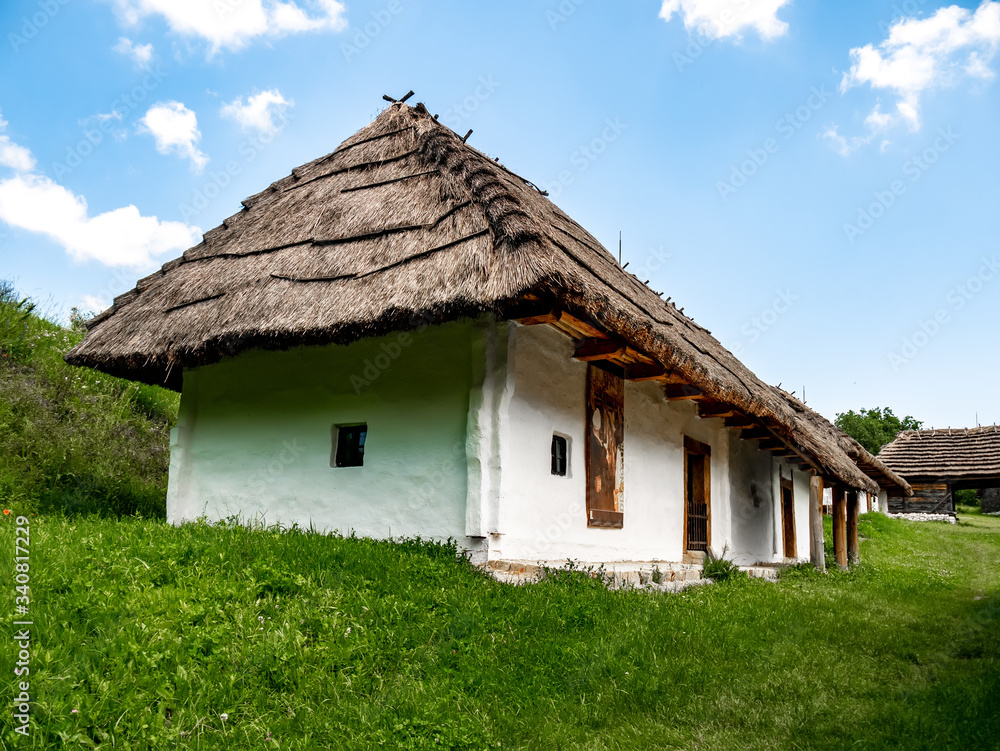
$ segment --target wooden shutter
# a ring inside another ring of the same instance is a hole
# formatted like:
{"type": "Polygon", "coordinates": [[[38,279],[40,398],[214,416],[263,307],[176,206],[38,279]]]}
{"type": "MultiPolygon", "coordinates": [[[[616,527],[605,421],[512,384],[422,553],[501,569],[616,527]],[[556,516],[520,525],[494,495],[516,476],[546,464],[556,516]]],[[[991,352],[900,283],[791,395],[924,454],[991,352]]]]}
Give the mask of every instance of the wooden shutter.
{"type": "Polygon", "coordinates": [[[624,395],[624,380],[590,364],[587,376],[587,428],[588,432],[586,444],[588,526],[618,528],[623,527],[623,514],[621,508],[623,481],[624,395]]]}

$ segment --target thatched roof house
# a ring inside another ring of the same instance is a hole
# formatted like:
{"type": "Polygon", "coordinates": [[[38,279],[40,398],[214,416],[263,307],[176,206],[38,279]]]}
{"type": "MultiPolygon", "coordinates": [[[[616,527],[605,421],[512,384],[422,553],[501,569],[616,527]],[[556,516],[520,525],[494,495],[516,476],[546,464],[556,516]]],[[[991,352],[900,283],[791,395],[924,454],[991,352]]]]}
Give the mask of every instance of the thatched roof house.
{"type": "Polygon", "coordinates": [[[725,421],[721,428],[760,444],[759,449],[799,472],[814,473],[832,483],[875,494],[880,484],[908,492],[905,482],[813,411],[761,381],[704,329],[620,266],[612,254],[533,185],[474,148],[434,118],[421,103],[413,108],[399,101],[330,154],[305,165],[243,202],[243,210],[206,234],[203,242],[141,281],[89,324],[87,338],[67,356],[67,362],[187,392],[189,379],[253,352],[279,352],[304,346],[341,348],[403,332],[484,319],[558,331],[568,343],[570,359],[645,388],[658,387],[661,402],[697,404],[700,417],[725,421]]]}
{"type": "Polygon", "coordinates": [[[994,425],[979,428],[906,431],[900,433],[893,442],[882,448],[878,458],[913,485],[914,495],[910,498],[891,499],[890,508],[894,511],[955,512],[953,491],[963,489],[986,489],[1000,487],[1000,427],[994,425]]]}

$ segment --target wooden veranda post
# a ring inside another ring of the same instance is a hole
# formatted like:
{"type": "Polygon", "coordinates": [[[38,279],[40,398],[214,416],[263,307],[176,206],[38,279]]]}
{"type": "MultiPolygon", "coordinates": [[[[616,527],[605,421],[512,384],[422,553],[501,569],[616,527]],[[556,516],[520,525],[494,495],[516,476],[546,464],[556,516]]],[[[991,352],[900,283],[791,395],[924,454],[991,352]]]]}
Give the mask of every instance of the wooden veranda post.
{"type": "Polygon", "coordinates": [[[823,478],[818,476],[813,476],[810,481],[809,519],[810,523],[810,546],[811,560],[816,569],[820,571],[825,571],[825,545],[822,512],[823,490],[823,478]]]}
{"type": "Polygon", "coordinates": [[[847,493],[847,555],[849,564],[853,565],[858,563],[860,559],[859,550],[858,527],[858,510],[859,496],[857,490],[852,490],[847,493]]]}
{"type": "Polygon", "coordinates": [[[835,556],[838,566],[842,569],[847,569],[848,563],[846,537],[846,496],[844,487],[840,485],[834,485],[832,491],[833,503],[833,536],[835,556]]]}

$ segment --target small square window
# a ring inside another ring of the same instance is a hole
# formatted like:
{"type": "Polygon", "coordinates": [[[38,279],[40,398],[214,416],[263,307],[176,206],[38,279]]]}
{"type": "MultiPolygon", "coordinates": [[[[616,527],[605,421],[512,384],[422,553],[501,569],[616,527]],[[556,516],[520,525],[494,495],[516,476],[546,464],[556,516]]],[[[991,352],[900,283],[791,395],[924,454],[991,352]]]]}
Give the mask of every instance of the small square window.
{"type": "Polygon", "coordinates": [[[364,465],[364,452],[367,435],[367,424],[362,424],[335,426],[334,430],[336,441],[333,466],[340,468],[345,467],[359,467],[364,465]]]}
{"type": "Polygon", "coordinates": [[[553,435],[551,447],[551,475],[562,476],[567,476],[568,460],[568,442],[565,437],[558,435],[553,435]]]}

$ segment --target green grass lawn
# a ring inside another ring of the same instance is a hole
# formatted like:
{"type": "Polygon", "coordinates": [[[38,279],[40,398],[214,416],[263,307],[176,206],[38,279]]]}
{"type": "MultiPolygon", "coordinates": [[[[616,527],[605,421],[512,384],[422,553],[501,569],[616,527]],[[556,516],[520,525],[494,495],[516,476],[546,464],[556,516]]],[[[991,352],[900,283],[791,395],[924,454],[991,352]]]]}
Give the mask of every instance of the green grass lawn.
{"type": "MultiPolygon", "coordinates": [[[[863,564],[848,574],[791,570],[776,584],[740,580],[670,595],[607,590],[584,575],[562,575],[538,585],[516,587],[493,582],[456,558],[449,547],[414,542],[397,545],[319,535],[191,524],[176,529],[158,521],[39,516],[31,519],[31,589],[34,638],[30,680],[35,712],[29,740],[14,734],[9,710],[0,721],[3,748],[228,749],[613,749],[1000,748],[1000,519],[969,515],[957,526],[907,523],[876,516],[862,517],[863,564]]],[[[15,655],[9,637],[0,656],[9,706],[15,655]]],[[[3,559],[13,566],[13,514],[0,523],[3,559]]],[[[5,595],[12,613],[15,584],[6,576],[5,595]]]]}

